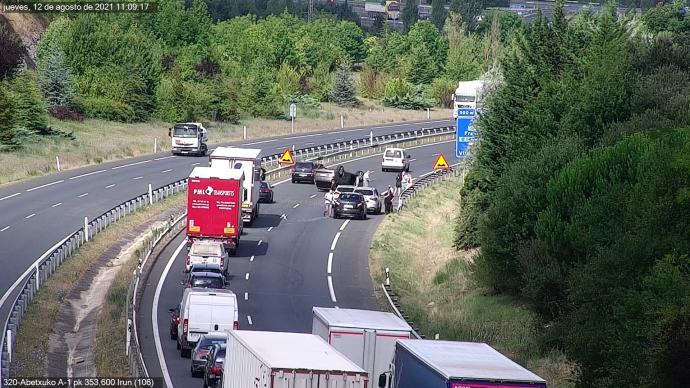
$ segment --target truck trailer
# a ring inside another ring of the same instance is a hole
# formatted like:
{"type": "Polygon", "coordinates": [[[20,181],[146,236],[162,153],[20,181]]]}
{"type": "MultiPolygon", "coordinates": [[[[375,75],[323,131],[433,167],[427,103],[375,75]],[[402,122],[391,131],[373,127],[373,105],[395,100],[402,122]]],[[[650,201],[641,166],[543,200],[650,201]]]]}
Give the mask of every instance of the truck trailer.
{"type": "Polygon", "coordinates": [[[366,372],[329,345],[321,338],[312,334],[275,332],[245,331],[229,331],[226,349],[226,358],[224,363],[223,388],[246,388],[250,387],[271,388],[313,388],[317,387],[338,388],[368,388],[368,376],[366,372]]]}
{"type": "Polygon", "coordinates": [[[378,385],[381,388],[387,387],[394,388],[546,388],[546,381],[508,358],[485,343],[479,343],[433,340],[421,340],[411,339],[397,341],[392,369],[387,373],[380,375],[378,385]],[[390,384],[390,376],[393,376],[393,384],[390,384]]]}
{"type": "Polygon", "coordinates": [[[412,338],[412,329],[405,321],[394,314],[387,312],[352,309],[313,307],[313,313],[312,334],[318,335],[356,364],[366,370],[369,376],[375,377],[387,371],[394,355],[396,340],[412,338]]]}
{"type": "Polygon", "coordinates": [[[186,227],[187,241],[188,246],[198,239],[221,241],[227,251],[232,254],[239,244],[243,228],[241,206],[244,200],[243,191],[244,173],[240,170],[233,170],[208,167],[195,167],[188,179],[187,223],[186,227]]]}
{"type": "Polygon", "coordinates": [[[244,171],[244,180],[243,184],[244,192],[244,199],[242,203],[242,216],[244,223],[249,225],[258,217],[260,209],[259,204],[260,188],[260,184],[264,176],[260,155],[261,149],[252,149],[233,147],[218,147],[210,154],[210,166],[216,168],[238,170],[244,171]]]}

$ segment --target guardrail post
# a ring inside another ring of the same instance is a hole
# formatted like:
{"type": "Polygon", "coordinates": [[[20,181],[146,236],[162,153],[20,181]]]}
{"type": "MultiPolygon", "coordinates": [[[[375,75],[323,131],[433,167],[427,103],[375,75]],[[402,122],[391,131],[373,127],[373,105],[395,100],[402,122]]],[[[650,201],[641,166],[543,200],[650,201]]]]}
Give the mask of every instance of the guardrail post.
{"type": "Polygon", "coordinates": [[[36,291],[38,291],[40,287],[39,270],[39,264],[36,264],[35,268],[36,274],[35,281],[36,279],[36,291]]]}
{"type": "Polygon", "coordinates": [[[88,222],[88,217],[84,217],[84,231],[86,232],[85,235],[85,240],[87,243],[89,239],[88,232],[89,227],[88,222]]]}
{"type": "Polygon", "coordinates": [[[148,185],[149,201],[151,205],[153,204],[152,189],[152,185],[150,184],[148,185]]]}

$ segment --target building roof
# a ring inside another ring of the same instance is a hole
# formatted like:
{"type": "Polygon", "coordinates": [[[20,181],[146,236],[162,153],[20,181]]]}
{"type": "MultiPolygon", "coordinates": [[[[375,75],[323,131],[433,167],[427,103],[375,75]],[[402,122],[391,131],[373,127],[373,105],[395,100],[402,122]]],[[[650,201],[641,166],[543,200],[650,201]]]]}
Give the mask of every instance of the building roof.
{"type": "Polygon", "coordinates": [[[250,159],[257,159],[261,153],[261,149],[242,148],[234,147],[217,147],[211,154],[211,158],[217,157],[218,158],[250,159]]]}
{"type": "Polygon", "coordinates": [[[231,334],[254,353],[262,362],[271,368],[284,369],[304,369],[320,371],[330,371],[367,374],[366,372],[343,355],[318,336],[311,334],[279,332],[251,331],[236,330],[231,334]]]}
{"type": "Polygon", "coordinates": [[[459,342],[454,341],[422,340],[403,339],[397,341],[397,346],[402,347],[424,361],[432,368],[447,379],[477,379],[504,380],[518,382],[531,382],[546,383],[543,379],[508,358],[485,343],[459,342]]]}
{"type": "Polygon", "coordinates": [[[213,167],[195,167],[190,174],[189,178],[210,178],[229,179],[233,179],[238,180],[242,178],[244,173],[242,169],[233,169],[213,167]]]}
{"type": "Polygon", "coordinates": [[[387,312],[364,310],[352,309],[313,307],[313,313],[323,321],[331,326],[380,330],[401,331],[411,332],[412,328],[402,319],[392,313],[387,312]]]}

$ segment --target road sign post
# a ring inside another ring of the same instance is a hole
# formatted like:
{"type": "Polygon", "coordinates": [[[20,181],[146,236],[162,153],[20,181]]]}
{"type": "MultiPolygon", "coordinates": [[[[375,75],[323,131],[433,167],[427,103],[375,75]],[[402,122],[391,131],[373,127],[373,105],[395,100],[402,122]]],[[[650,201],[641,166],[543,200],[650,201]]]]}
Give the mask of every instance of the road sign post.
{"type": "Polygon", "coordinates": [[[476,132],[473,128],[473,123],[476,116],[476,111],[473,109],[466,109],[462,108],[458,110],[456,137],[456,157],[460,158],[466,156],[470,145],[476,138],[476,132]]]}
{"type": "Polygon", "coordinates": [[[289,113],[291,120],[291,133],[294,133],[294,120],[296,116],[296,105],[295,103],[291,103],[289,107],[289,113]]]}

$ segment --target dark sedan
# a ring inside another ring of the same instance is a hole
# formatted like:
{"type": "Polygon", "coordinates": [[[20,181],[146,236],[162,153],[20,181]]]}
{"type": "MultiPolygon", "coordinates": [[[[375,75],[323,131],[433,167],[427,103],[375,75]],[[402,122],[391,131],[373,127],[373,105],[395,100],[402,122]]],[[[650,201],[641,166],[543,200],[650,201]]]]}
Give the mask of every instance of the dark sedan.
{"type": "Polygon", "coordinates": [[[359,219],[366,219],[367,210],[364,196],[358,193],[341,193],[334,202],[334,207],[333,212],[334,218],[338,218],[342,216],[348,216],[355,217],[359,219]]]}
{"type": "Polygon", "coordinates": [[[204,380],[203,387],[217,387],[219,381],[222,382],[222,377],[223,373],[226,349],[226,343],[219,344],[214,344],[208,354],[205,367],[204,380]]]}
{"type": "Polygon", "coordinates": [[[291,171],[292,175],[291,179],[292,183],[301,182],[305,182],[314,183],[314,171],[318,166],[313,162],[308,161],[306,162],[298,162],[293,166],[291,171]]]}
{"type": "Polygon", "coordinates": [[[211,333],[204,335],[200,338],[192,352],[191,357],[191,371],[192,377],[202,377],[204,374],[207,360],[206,358],[209,354],[214,344],[225,344],[227,339],[227,335],[223,333],[211,333]]]}
{"type": "Polygon", "coordinates": [[[260,182],[259,201],[262,202],[270,203],[275,202],[273,198],[274,194],[272,187],[266,182],[262,181],[260,182]]]}
{"type": "Polygon", "coordinates": [[[190,272],[185,281],[181,282],[187,289],[193,287],[197,288],[201,288],[224,289],[226,278],[221,274],[213,272],[190,272]]]}

